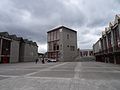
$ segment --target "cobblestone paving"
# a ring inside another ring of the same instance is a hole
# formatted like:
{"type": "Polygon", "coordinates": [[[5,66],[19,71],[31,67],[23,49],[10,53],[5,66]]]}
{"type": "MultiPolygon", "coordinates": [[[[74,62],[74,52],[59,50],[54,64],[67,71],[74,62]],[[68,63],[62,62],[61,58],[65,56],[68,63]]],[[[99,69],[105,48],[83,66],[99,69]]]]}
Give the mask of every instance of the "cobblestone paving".
{"type": "Polygon", "coordinates": [[[30,62],[32,63],[25,63],[7,64],[1,64],[0,67],[0,90],[120,90],[120,66],[118,65],[109,64],[97,62],[67,62],[61,63],[63,62],[55,63],[49,63],[43,64],[39,63],[37,64],[30,62]]]}

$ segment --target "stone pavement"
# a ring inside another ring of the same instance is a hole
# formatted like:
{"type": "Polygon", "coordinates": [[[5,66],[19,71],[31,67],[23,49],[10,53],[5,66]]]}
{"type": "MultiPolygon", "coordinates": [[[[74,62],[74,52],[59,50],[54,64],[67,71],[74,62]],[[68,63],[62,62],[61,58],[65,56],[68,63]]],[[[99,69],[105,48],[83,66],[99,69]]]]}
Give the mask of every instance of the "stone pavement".
{"type": "Polygon", "coordinates": [[[49,63],[43,64],[39,63],[37,64],[30,62],[32,63],[25,63],[7,64],[1,64],[0,67],[0,90],[120,90],[120,66],[118,65],[108,64],[97,62],[65,62],[49,63]]]}

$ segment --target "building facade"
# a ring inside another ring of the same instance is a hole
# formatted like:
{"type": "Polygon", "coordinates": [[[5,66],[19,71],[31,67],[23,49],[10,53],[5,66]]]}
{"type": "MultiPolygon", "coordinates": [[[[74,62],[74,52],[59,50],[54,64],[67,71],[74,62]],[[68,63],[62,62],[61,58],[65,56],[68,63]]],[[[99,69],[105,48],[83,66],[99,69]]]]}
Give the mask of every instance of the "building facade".
{"type": "Polygon", "coordinates": [[[20,49],[20,62],[26,62],[35,61],[38,57],[38,47],[36,43],[36,42],[29,41],[28,39],[24,39],[22,40],[20,46],[21,44],[20,49]]]}
{"type": "Polygon", "coordinates": [[[58,27],[47,32],[48,40],[47,38],[48,44],[48,58],[56,59],[58,61],[73,61],[76,56],[77,56],[77,33],[76,31],[71,29],[64,26],[59,26],[61,27],[58,27]]]}
{"type": "Polygon", "coordinates": [[[37,42],[28,41],[30,40],[26,41],[24,40],[26,39],[20,38],[19,38],[15,35],[10,35],[6,32],[0,32],[0,63],[13,63],[20,62],[31,61],[35,61],[36,58],[38,58],[38,47],[36,43],[37,42]]]}
{"type": "Polygon", "coordinates": [[[93,50],[91,49],[80,49],[80,57],[88,57],[93,56],[93,50]]]}
{"type": "Polygon", "coordinates": [[[120,64],[120,15],[116,15],[115,18],[114,22],[110,22],[109,25],[109,27],[105,28],[105,30],[106,31],[102,32],[102,36],[93,46],[94,54],[96,58],[96,61],[99,61],[109,63],[120,64]]]}
{"type": "Polygon", "coordinates": [[[7,32],[4,32],[0,33],[0,62],[3,63],[9,63],[10,61],[9,62],[10,56],[10,51],[11,43],[11,39],[9,38],[9,34],[7,32]]]}
{"type": "Polygon", "coordinates": [[[10,52],[10,63],[14,63],[19,62],[19,52],[20,40],[18,39],[16,35],[9,35],[9,36],[11,39],[10,52]]]}

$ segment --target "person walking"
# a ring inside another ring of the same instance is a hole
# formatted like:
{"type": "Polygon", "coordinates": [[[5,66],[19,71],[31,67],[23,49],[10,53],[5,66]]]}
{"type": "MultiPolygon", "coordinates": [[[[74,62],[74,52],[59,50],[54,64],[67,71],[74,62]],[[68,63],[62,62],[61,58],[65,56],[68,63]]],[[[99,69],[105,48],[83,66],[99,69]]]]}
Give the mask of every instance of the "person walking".
{"type": "Polygon", "coordinates": [[[36,64],[38,63],[39,59],[38,58],[35,60],[36,64]]]}
{"type": "Polygon", "coordinates": [[[44,55],[43,54],[42,60],[42,64],[46,63],[45,62],[44,59],[44,55]]]}

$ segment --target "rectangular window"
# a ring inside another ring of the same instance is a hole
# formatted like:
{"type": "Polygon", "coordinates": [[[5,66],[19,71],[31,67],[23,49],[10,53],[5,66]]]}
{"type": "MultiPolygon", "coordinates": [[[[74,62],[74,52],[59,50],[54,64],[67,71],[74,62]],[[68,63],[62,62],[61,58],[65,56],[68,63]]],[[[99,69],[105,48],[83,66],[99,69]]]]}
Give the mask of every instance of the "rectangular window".
{"type": "Polygon", "coordinates": [[[109,33],[108,36],[108,47],[110,48],[112,46],[111,43],[111,33],[109,33]]]}
{"type": "Polygon", "coordinates": [[[70,50],[72,51],[75,51],[75,46],[70,46],[70,50]]]}
{"type": "Polygon", "coordinates": [[[51,43],[47,44],[49,45],[49,51],[53,50],[52,49],[52,44],[51,43]]]}
{"type": "Polygon", "coordinates": [[[51,41],[53,41],[53,32],[51,32],[51,41]]]}
{"type": "Polygon", "coordinates": [[[50,37],[50,41],[52,41],[52,36],[51,32],[49,33],[50,37]]]}
{"type": "Polygon", "coordinates": [[[57,33],[56,32],[58,31],[54,31],[53,34],[54,39],[52,40],[57,40],[57,39],[56,36],[57,38],[57,33]]]}
{"type": "Polygon", "coordinates": [[[60,50],[62,50],[62,43],[60,46],[60,50]]]}
{"type": "Polygon", "coordinates": [[[53,45],[53,50],[56,50],[56,44],[53,45]]]}
{"type": "Polygon", "coordinates": [[[59,50],[59,45],[57,45],[57,50],[59,50]]]}
{"type": "Polygon", "coordinates": [[[67,39],[69,39],[69,34],[67,34],[67,39]]]}
{"type": "Polygon", "coordinates": [[[2,47],[2,55],[10,55],[10,48],[11,42],[9,40],[3,39],[3,40],[2,44],[3,42],[2,47]]]}

